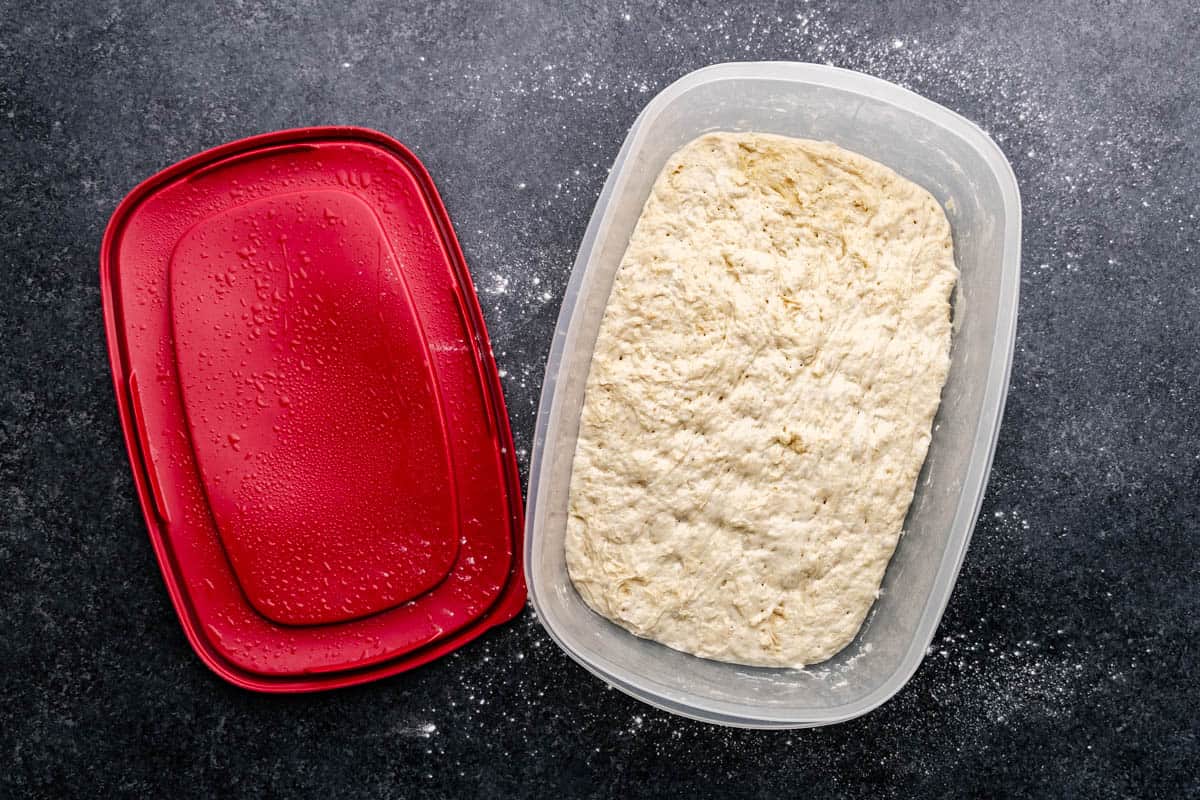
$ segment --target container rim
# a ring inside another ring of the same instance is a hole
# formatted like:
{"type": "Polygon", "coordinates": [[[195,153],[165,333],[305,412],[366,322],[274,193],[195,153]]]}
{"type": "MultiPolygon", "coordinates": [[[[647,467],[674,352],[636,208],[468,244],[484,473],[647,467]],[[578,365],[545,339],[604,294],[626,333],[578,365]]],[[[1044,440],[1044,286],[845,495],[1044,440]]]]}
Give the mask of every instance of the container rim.
{"type": "Polygon", "coordinates": [[[734,709],[734,704],[724,701],[682,697],[678,691],[648,678],[636,683],[622,680],[589,660],[561,638],[539,595],[534,549],[544,510],[541,495],[542,445],[561,402],[556,391],[567,335],[597,238],[607,229],[612,216],[608,200],[628,177],[621,171],[612,171],[597,199],[595,212],[586,229],[567,285],[547,363],[535,427],[529,477],[524,555],[529,598],[541,625],[570,657],[601,680],[650,705],[692,719],[734,727],[773,729],[813,727],[847,721],[872,711],[895,695],[911,678],[922,661],[946,607],[966,553],[981,506],[998,439],[1011,372],[1018,309],[1021,232],[1021,201],[1015,173],[1001,150],[982,128],[954,111],[892,82],[848,69],[804,62],[757,61],[720,63],[691,71],[667,86],[648,103],[634,121],[614,162],[620,164],[642,143],[647,122],[657,117],[672,100],[704,84],[738,78],[812,84],[852,92],[902,108],[946,129],[972,147],[992,170],[1003,204],[1003,246],[996,334],[988,360],[988,379],[972,447],[986,456],[971,463],[963,480],[966,489],[950,526],[966,530],[958,543],[952,541],[945,549],[913,639],[893,673],[871,692],[856,701],[815,713],[798,714],[762,709],[759,716],[734,709]]]}

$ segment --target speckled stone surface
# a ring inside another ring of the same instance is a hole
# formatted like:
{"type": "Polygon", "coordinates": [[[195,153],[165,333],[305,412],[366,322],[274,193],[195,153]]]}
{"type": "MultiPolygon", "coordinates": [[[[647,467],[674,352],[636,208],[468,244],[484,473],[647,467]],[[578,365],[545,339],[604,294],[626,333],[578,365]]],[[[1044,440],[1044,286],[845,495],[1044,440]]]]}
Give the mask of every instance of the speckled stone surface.
{"type": "Polygon", "coordinates": [[[627,797],[742,796],[1197,796],[1199,679],[1197,662],[1200,507],[1200,202],[1200,18],[1193,3],[1126,4],[920,3],[806,5],[585,3],[567,11],[555,3],[409,5],[377,1],[340,12],[316,3],[103,2],[66,4],[0,2],[0,621],[0,794],[11,796],[627,797]],[[226,686],[191,654],[163,588],[135,499],[106,367],[96,264],[101,231],[116,203],[138,180],[193,152],[252,133],[308,124],[355,122],[391,133],[415,149],[437,180],[475,276],[506,386],[522,469],[526,468],[541,375],[561,294],[589,213],[628,126],[652,94],[693,67],[742,59],[814,60],[862,70],[903,84],[981,123],[1012,159],[1025,205],[1024,270],[1014,378],[986,502],[957,588],[928,658],[906,689],[876,713],[830,729],[774,733],[722,729],[668,716],[604,687],[561,654],[529,613],[440,663],[373,685],[319,696],[263,697],[226,686]]]}

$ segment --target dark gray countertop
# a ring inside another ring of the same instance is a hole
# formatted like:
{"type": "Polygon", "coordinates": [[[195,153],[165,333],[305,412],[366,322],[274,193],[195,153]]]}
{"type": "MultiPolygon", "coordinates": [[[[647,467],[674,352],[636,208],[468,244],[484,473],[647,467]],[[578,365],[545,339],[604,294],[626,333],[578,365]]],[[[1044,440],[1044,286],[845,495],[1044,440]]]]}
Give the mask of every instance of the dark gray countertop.
{"type": "Polygon", "coordinates": [[[59,796],[704,796],[721,788],[735,796],[1195,796],[1197,783],[1200,479],[1200,200],[1200,17],[1189,2],[1151,4],[893,3],[885,5],[585,4],[568,11],[553,3],[412,5],[378,2],[339,12],[315,3],[110,2],[70,4],[0,3],[0,492],[0,662],[0,794],[59,796]],[[231,688],[204,668],[186,643],[157,571],[120,439],[103,339],[96,259],[102,230],[117,201],[140,179],[193,152],[252,133],[310,124],[356,123],[391,133],[419,153],[441,189],[476,280],[504,378],[522,469],[526,469],[541,375],[562,290],[590,211],[627,128],[649,97],[687,71],[716,61],[761,59],[825,61],[899,82],[979,122],[1009,155],[1022,187],[1025,230],[1019,330],[1011,390],[987,497],[961,577],[929,656],[909,685],[878,712],[833,728],[777,733],[721,729],[669,716],[607,689],[561,654],[529,613],[436,664],[371,685],[317,696],[265,697],[231,688]]]}

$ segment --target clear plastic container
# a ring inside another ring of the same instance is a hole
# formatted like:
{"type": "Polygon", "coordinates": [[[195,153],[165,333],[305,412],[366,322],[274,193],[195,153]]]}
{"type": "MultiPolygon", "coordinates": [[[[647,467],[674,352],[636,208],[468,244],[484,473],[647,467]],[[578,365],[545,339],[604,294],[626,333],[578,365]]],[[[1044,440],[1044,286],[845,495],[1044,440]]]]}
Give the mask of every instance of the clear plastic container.
{"type": "Polygon", "coordinates": [[[984,494],[1007,389],[1017,314],[1021,229],[1020,199],[1014,174],[1001,151],[977,126],[945,108],[888,82],[838,68],[800,63],[727,63],[695,71],[666,88],[646,106],[631,128],[599,198],[574,265],[550,351],[533,444],[524,558],[532,603],[551,637],[576,661],[608,683],[645,702],[682,715],[720,724],[764,728],[808,727],[845,721],[874,709],[899,691],[920,664],[952,591],[984,494]],[[827,140],[875,159],[928,189],[942,204],[951,223],[960,278],[955,294],[952,362],[929,449],[899,545],[883,579],[882,592],[854,641],[831,660],[802,670],[745,667],[698,658],[633,635],[590,610],[575,591],[567,573],[563,544],[573,455],[591,355],[616,270],[654,180],[668,157],[687,141],[712,130],[756,131],[827,140]]]}

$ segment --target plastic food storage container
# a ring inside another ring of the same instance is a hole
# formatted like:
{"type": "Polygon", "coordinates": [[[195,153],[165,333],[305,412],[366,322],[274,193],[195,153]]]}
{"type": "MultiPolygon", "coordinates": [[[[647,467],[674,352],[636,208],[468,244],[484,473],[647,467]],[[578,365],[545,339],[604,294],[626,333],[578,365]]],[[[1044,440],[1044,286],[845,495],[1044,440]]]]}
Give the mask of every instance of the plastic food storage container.
{"type": "Polygon", "coordinates": [[[992,459],[1008,383],[1017,314],[1021,225],[1018,186],[1005,156],[980,128],[945,108],[886,81],[835,68],[807,63],[727,63],[695,71],[668,87],[649,103],[632,126],[599,198],[575,261],[550,351],[533,444],[524,552],[530,597],[543,625],[571,658],[608,683],[645,702],[682,715],[720,724],[764,728],[810,727],[845,721],[874,709],[899,691],[920,664],[951,594],[978,513],[992,459]],[[613,279],[651,186],[668,157],[687,141],[713,130],[756,131],[827,140],[877,160],[928,189],[940,201],[951,223],[960,281],[955,293],[951,367],[925,462],[899,544],[883,579],[881,595],[854,641],[832,660],[801,670],[748,667],[701,659],[635,636],[588,609],[569,580],[564,552],[567,501],[578,425],[592,352],[613,279]]]}

